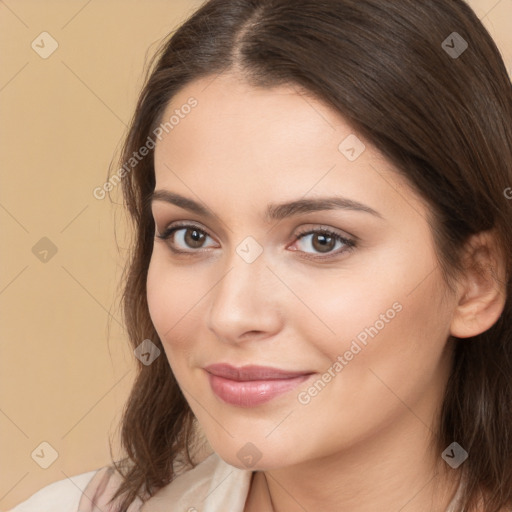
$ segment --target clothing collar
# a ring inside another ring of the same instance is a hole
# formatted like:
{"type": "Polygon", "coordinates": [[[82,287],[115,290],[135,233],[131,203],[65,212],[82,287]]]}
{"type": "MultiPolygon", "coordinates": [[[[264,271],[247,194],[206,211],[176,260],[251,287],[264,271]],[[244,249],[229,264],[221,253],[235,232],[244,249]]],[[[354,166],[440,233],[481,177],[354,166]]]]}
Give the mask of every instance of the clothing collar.
{"type": "Polygon", "coordinates": [[[172,504],[173,509],[194,512],[243,512],[249,491],[253,471],[242,469],[232,466],[219,457],[216,453],[213,453],[193,468],[183,473],[166,486],[158,490],[141,508],[139,512],[168,512],[172,504]]]}

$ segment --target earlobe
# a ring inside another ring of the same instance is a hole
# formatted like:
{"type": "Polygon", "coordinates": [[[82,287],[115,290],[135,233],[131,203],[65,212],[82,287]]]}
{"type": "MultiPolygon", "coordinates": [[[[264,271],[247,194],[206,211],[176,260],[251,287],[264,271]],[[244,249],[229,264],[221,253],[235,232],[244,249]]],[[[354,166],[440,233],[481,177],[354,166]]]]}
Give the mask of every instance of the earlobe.
{"type": "Polygon", "coordinates": [[[458,295],[458,302],[454,311],[450,331],[451,335],[460,338],[465,338],[475,336],[484,332],[494,325],[503,311],[506,300],[506,277],[504,267],[504,260],[497,246],[495,236],[490,232],[483,232],[472,236],[468,244],[468,249],[465,260],[465,273],[461,280],[458,295]]]}

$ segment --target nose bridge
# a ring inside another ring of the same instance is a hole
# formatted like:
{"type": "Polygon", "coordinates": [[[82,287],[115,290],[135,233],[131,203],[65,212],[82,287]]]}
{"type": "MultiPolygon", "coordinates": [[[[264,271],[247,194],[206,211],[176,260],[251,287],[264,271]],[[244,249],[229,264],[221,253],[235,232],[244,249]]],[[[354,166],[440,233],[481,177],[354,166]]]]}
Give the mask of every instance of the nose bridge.
{"type": "Polygon", "coordinates": [[[231,255],[227,260],[226,265],[228,270],[218,284],[214,295],[216,303],[222,306],[245,308],[259,308],[258,304],[262,301],[268,303],[265,299],[265,292],[268,288],[269,277],[271,274],[266,267],[266,262],[262,254],[253,261],[248,262],[235,251],[231,255]]]}
{"type": "Polygon", "coordinates": [[[279,319],[277,297],[272,293],[274,276],[266,266],[267,261],[261,249],[257,255],[253,242],[249,241],[240,243],[226,260],[226,271],[216,285],[212,291],[210,302],[208,318],[209,329],[214,330],[219,337],[227,339],[235,339],[249,331],[258,331],[269,332],[274,330],[278,327],[279,319]]]}
{"type": "Polygon", "coordinates": [[[226,268],[230,269],[223,280],[219,284],[219,293],[226,296],[226,300],[230,297],[237,298],[243,298],[259,300],[262,289],[266,288],[269,277],[269,271],[266,267],[267,261],[267,254],[264,250],[263,246],[252,236],[247,236],[237,245],[231,249],[225,260],[226,268]]]}

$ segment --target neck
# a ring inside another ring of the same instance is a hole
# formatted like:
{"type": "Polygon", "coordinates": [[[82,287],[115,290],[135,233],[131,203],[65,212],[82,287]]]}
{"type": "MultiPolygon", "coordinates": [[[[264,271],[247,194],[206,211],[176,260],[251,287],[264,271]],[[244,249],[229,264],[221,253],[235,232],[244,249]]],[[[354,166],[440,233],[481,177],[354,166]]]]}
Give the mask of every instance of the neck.
{"type": "Polygon", "coordinates": [[[370,439],[361,439],[357,444],[342,452],[296,465],[256,473],[251,491],[255,508],[247,507],[245,512],[301,512],[320,509],[326,512],[335,512],[342,510],[353,512],[373,512],[377,510],[399,510],[403,512],[426,512],[435,511],[444,512],[456,492],[459,482],[459,471],[451,469],[433,448],[431,430],[416,416],[407,409],[399,422],[393,421],[370,439]]]}

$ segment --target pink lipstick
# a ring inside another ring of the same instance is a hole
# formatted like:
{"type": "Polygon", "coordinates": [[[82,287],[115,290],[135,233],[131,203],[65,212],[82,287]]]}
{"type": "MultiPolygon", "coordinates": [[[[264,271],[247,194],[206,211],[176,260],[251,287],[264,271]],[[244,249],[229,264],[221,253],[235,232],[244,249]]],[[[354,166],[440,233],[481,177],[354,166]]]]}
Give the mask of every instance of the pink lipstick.
{"type": "Polygon", "coordinates": [[[224,402],[241,407],[252,407],[265,403],[282,394],[293,389],[311,376],[313,372],[289,371],[268,367],[252,365],[237,367],[224,363],[210,365],[204,368],[208,373],[209,382],[213,392],[224,402]]]}

